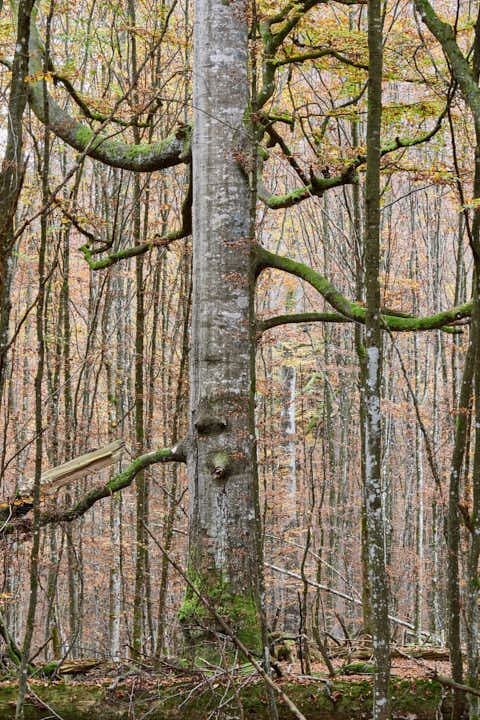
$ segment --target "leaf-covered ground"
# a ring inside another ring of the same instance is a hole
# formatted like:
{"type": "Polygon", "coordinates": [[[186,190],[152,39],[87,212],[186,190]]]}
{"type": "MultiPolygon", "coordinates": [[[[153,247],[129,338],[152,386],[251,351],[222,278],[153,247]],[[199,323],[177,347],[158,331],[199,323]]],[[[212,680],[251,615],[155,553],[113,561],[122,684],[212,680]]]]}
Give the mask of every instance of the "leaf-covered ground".
{"type": "MultiPolygon", "coordinates": [[[[174,661],[154,669],[148,665],[103,664],[82,675],[51,680],[31,679],[26,707],[26,720],[33,720],[56,715],[64,720],[80,720],[96,718],[103,720],[147,720],[170,720],[177,717],[183,720],[243,719],[267,717],[265,693],[263,683],[248,665],[237,665],[235,672],[211,666],[196,670],[182,668],[174,661]]],[[[310,676],[302,675],[299,662],[280,665],[284,675],[276,681],[298,706],[308,720],[322,720],[326,718],[353,718],[360,720],[370,717],[372,686],[372,676],[368,672],[368,663],[361,661],[368,673],[340,674],[327,682],[326,667],[320,663],[313,663],[310,676]]],[[[439,703],[448,703],[448,692],[428,675],[433,671],[447,676],[449,667],[446,661],[415,662],[405,658],[394,658],[392,662],[392,705],[394,718],[434,720],[439,703]]],[[[16,683],[11,679],[0,681],[0,720],[15,717],[16,683]]],[[[282,720],[293,716],[279,699],[279,709],[282,720]]],[[[337,659],[333,664],[339,669],[343,663],[337,659]]]]}

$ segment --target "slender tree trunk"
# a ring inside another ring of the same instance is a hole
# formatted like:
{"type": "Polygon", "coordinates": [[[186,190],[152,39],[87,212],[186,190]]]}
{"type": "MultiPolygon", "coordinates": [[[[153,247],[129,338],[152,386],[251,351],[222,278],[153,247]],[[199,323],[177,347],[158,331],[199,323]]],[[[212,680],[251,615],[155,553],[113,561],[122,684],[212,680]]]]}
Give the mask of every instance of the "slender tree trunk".
{"type": "MultiPolygon", "coordinates": [[[[478,567],[480,555],[480,285],[479,280],[480,274],[480,261],[475,267],[474,288],[474,300],[471,329],[471,341],[475,348],[475,366],[474,385],[475,407],[475,440],[472,473],[473,498],[467,567],[466,612],[467,626],[467,649],[468,683],[471,687],[479,689],[479,590],[478,567]]],[[[472,695],[469,698],[469,713],[471,720],[476,720],[479,716],[479,698],[472,695]]],[[[474,225],[477,240],[480,240],[480,214],[477,209],[474,225]]],[[[480,154],[477,149],[478,164],[476,168],[480,169],[480,154]]],[[[477,178],[480,182],[480,173],[477,178]]]]}
{"type": "MultiPolygon", "coordinates": [[[[467,572],[466,610],[468,628],[467,641],[468,684],[479,689],[479,590],[478,567],[480,555],[480,209],[476,207],[472,227],[471,243],[474,260],[473,293],[473,303],[470,341],[475,353],[474,370],[474,396],[475,400],[474,417],[474,449],[472,474],[473,506],[471,516],[467,572]]],[[[480,135],[477,128],[473,196],[476,200],[480,198],[480,135]]],[[[476,28],[476,38],[473,64],[477,85],[480,73],[480,11],[479,11],[476,28]]],[[[479,698],[474,696],[469,696],[469,713],[471,720],[476,720],[479,716],[479,698]]]]}
{"type": "MultiPolygon", "coordinates": [[[[179,438],[180,415],[181,411],[185,381],[185,376],[188,364],[188,343],[192,282],[190,267],[190,255],[186,253],[182,259],[184,284],[183,291],[183,323],[182,352],[177,383],[171,442],[172,446],[178,442],[179,438]]],[[[165,554],[162,558],[158,607],[158,613],[156,657],[160,657],[164,646],[164,637],[167,620],[166,615],[166,603],[169,565],[165,554]]],[[[177,492],[178,470],[175,465],[172,470],[172,480],[169,492],[169,504],[163,536],[163,545],[168,554],[172,543],[175,519],[178,503],[177,492]]]]}
{"type": "MultiPolygon", "coordinates": [[[[442,567],[440,563],[441,538],[440,521],[440,514],[437,503],[438,499],[438,488],[436,488],[432,504],[432,518],[431,543],[432,565],[430,616],[430,631],[434,639],[438,642],[442,642],[440,635],[443,631],[440,608],[441,580],[442,567]]],[[[439,414],[440,400],[439,396],[441,351],[441,331],[436,330],[434,334],[433,369],[433,396],[432,400],[433,412],[432,446],[434,455],[436,454],[439,442],[439,414]]],[[[433,294],[434,312],[440,312],[440,253],[438,237],[436,237],[433,253],[432,263],[433,269],[433,294]]],[[[452,377],[454,385],[457,378],[452,377]]]]}
{"type": "Polygon", "coordinates": [[[0,402],[1,404],[4,387],[11,302],[10,295],[13,266],[12,253],[15,241],[13,228],[16,209],[23,182],[24,173],[23,160],[23,117],[27,100],[28,86],[26,79],[28,74],[29,56],[30,22],[32,10],[36,0],[20,0],[17,9],[17,33],[7,114],[8,120],[5,154],[0,171],[0,402]]]}
{"type": "MultiPolygon", "coordinates": [[[[122,554],[121,531],[122,496],[119,492],[112,497],[110,522],[113,559],[110,574],[111,597],[110,602],[110,626],[111,634],[110,639],[112,660],[120,661],[120,644],[122,609],[121,592],[121,570],[122,554]]],[[[115,393],[114,403],[115,407],[115,427],[120,436],[124,436],[125,430],[124,416],[125,412],[125,402],[124,325],[124,286],[123,279],[120,273],[115,279],[115,310],[116,344],[115,393]]]]}
{"type": "MultiPolygon", "coordinates": [[[[43,445],[43,412],[42,393],[45,355],[44,334],[45,274],[45,266],[47,242],[47,216],[44,212],[40,219],[40,244],[38,260],[38,272],[39,292],[37,305],[36,324],[37,347],[38,357],[35,384],[35,469],[33,496],[34,507],[33,524],[33,538],[30,556],[30,593],[24,639],[22,647],[22,655],[15,718],[24,718],[24,703],[27,686],[30,653],[34,630],[37,605],[39,578],[40,518],[40,480],[42,469],[43,445]]],[[[50,153],[50,131],[45,127],[45,133],[43,151],[42,184],[42,202],[46,203],[48,196],[49,163],[50,153]]],[[[51,23],[53,11],[53,4],[51,4],[47,22],[46,58],[48,55],[51,23]]]]}
{"type": "MultiPolygon", "coordinates": [[[[361,486],[361,532],[360,555],[362,578],[362,610],[363,630],[365,634],[371,635],[371,594],[368,561],[368,532],[366,494],[366,458],[365,435],[365,411],[366,360],[364,342],[364,329],[359,324],[355,324],[354,331],[355,346],[359,363],[358,383],[360,407],[360,456],[361,486]]],[[[364,244],[362,235],[361,216],[361,188],[360,181],[353,183],[352,190],[353,220],[352,235],[355,251],[355,295],[357,302],[364,302],[364,244]]],[[[357,147],[360,143],[359,132],[359,119],[354,119],[351,124],[353,146],[357,147]]]]}
{"type": "MultiPolygon", "coordinates": [[[[423,473],[423,463],[422,440],[421,430],[417,423],[415,431],[415,451],[416,485],[417,504],[416,515],[416,562],[415,585],[414,610],[414,622],[416,641],[420,645],[422,636],[422,616],[424,585],[423,580],[424,550],[424,544],[423,540],[424,530],[423,473]]],[[[415,355],[417,355],[417,349],[415,349],[415,355]]]]}
{"type": "MultiPolygon", "coordinates": [[[[416,526],[415,530],[416,560],[414,594],[414,623],[416,642],[420,645],[422,634],[423,582],[424,556],[424,502],[423,498],[424,488],[422,432],[420,426],[416,422],[415,431],[415,465],[416,487],[416,526]]],[[[414,360],[415,392],[418,402],[420,402],[420,363],[418,334],[415,334],[413,340],[414,360]]],[[[415,247],[414,256],[414,282],[419,283],[418,252],[415,247]]],[[[418,304],[415,295],[412,302],[414,315],[418,313],[418,304]]]]}
{"type": "MultiPolygon", "coordinates": [[[[136,476],[136,545],[135,578],[132,643],[134,656],[139,657],[142,650],[145,586],[146,552],[146,533],[145,529],[147,494],[147,480],[143,471],[136,476]]],[[[144,344],[145,322],[144,295],[144,255],[138,255],[135,259],[136,289],[135,376],[135,430],[136,452],[139,457],[143,453],[144,445],[144,344]]],[[[137,173],[133,180],[134,188],[133,211],[133,244],[138,245],[141,241],[141,196],[140,179],[137,173]]],[[[136,20],[134,0],[128,0],[128,11],[134,32],[131,33],[130,72],[132,80],[137,74],[137,55],[135,30],[136,20]]],[[[138,128],[133,128],[135,143],[140,143],[140,134],[138,128]]],[[[136,106],[138,102],[138,93],[134,90],[131,97],[136,106]]]]}
{"type": "MultiPolygon", "coordinates": [[[[291,359],[289,347],[284,345],[282,349],[282,363],[279,370],[279,376],[281,392],[280,399],[280,440],[278,444],[278,475],[281,495],[280,506],[282,510],[280,518],[280,531],[282,536],[291,538],[291,532],[298,527],[297,516],[297,497],[296,426],[296,416],[295,411],[297,368],[291,359]]],[[[292,592],[287,586],[282,594],[285,614],[285,629],[289,632],[294,632],[298,627],[298,606],[296,589],[292,592]]],[[[292,570],[298,567],[298,551],[289,551],[285,559],[285,568],[292,570]]],[[[287,294],[285,311],[288,312],[295,308],[295,293],[289,290],[287,294]]]]}
{"type": "Polygon", "coordinates": [[[382,106],[382,25],[380,0],[368,0],[368,35],[369,57],[367,134],[367,146],[365,262],[366,298],[365,349],[366,357],[365,410],[366,490],[372,618],[373,647],[375,663],[375,682],[373,714],[375,720],[386,720],[389,716],[389,688],[390,666],[387,578],[385,563],[385,539],[382,506],[381,450],[381,416],[380,401],[382,370],[382,356],[379,276],[380,258],[380,137],[382,106]]]}
{"type": "MultiPolygon", "coordinates": [[[[134,605],[133,630],[133,648],[136,656],[140,655],[142,646],[146,550],[145,534],[146,508],[146,481],[145,475],[143,471],[136,476],[136,551],[134,605]]],[[[143,385],[144,369],[144,338],[145,324],[144,301],[143,255],[136,257],[136,323],[135,346],[135,427],[136,449],[137,457],[143,453],[144,439],[144,389],[143,385]]],[[[135,197],[134,235],[138,243],[140,231],[139,196],[135,197]]],[[[135,191],[140,192],[138,177],[136,175],[135,191]]]]}
{"type": "MultiPolygon", "coordinates": [[[[465,361],[459,396],[459,406],[457,412],[454,447],[450,472],[449,497],[446,528],[447,534],[446,542],[447,548],[447,596],[448,642],[450,656],[452,679],[460,685],[463,681],[463,663],[461,645],[460,618],[459,556],[460,544],[460,521],[458,505],[460,498],[460,482],[467,440],[468,420],[471,402],[473,377],[475,361],[475,350],[470,340],[465,361]]],[[[455,689],[453,694],[455,699],[454,706],[455,717],[460,718],[465,708],[465,697],[462,691],[455,689]]]]}

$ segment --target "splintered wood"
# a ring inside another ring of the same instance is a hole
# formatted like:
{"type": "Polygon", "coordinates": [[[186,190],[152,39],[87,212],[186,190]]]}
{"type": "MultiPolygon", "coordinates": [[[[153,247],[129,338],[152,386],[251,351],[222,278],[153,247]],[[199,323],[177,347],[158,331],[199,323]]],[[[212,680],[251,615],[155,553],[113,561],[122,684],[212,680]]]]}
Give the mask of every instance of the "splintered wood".
{"type": "Polygon", "coordinates": [[[95,450],[73,459],[57,467],[51,469],[41,475],[40,482],[40,491],[42,495],[48,496],[55,495],[57,491],[72,481],[78,480],[91,473],[112,465],[119,460],[125,444],[123,440],[117,440],[102,448],[95,450]]]}
{"type": "MultiPolygon", "coordinates": [[[[117,440],[102,448],[94,450],[51,469],[42,474],[40,480],[40,496],[42,500],[56,495],[59,490],[70,483],[112,465],[118,461],[124,449],[125,444],[123,440],[117,440]]],[[[0,521],[4,521],[10,518],[22,517],[33,508],[33,488],[31,484],[22,489],[15,499],[7,499],[0,503],[0,521]]]]}

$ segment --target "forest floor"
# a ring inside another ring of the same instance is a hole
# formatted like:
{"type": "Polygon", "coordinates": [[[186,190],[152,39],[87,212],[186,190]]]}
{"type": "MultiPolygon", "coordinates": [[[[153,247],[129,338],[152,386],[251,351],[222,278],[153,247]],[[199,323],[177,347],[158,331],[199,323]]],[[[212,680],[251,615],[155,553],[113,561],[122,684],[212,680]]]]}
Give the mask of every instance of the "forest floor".
{"type": "MultiPolygon", "coordinates": [[[[238,667],[235,673],[212,667],[208,670],[170,669],[166,666],[152,673],[147,666],[138,668],[132,665],[103,663],[84,675],[50,680],[32,679],[29,684],[25,715],[26,720],[39,720],[48,716],[65,720],[147,720],[206,720],[261,719],[267,717],[267,706],[263,682],[249,665],[238,667]]],[[[300,663],[281,663],[284,677],[274,680],[293,701],[308,720],[325,720],[329,718],[365,720],[371,716],[372,678],[370,673],[343,674],[329,680],[323,663],[313,663],[309,677],[301,674],[300,663]]],[[[449,663],[442,661],[415,661],[395,657],[392,661],[392,713],[395,720],[434,720],[440,707],[448,707],[449,691],[431,676],[432,670],[443,676],[449,675],[449,663]]],[[[7,679],[0,682],[0,720],[12,719],[15,715],[16,683],[7,679]]],[[[278,705],[281,720],[294,717],[280,697],[278,705]]],[[[337,659],[333,664],[339,667],[343,664],[337,659]]]]}

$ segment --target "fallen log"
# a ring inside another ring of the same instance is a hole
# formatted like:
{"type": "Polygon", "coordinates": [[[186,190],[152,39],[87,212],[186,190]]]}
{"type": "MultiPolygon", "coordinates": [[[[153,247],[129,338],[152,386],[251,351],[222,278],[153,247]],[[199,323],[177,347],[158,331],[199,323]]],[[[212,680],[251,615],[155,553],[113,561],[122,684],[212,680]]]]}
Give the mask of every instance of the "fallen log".
{"type": "Polygon", "coordinates": [[[448,648],[440,647],[430,647],[432,646],[410,648],[406,646],[398,650],[392,647],[391,654],[392,657],[404,657],[406,654],[416,659],[435,661],[449,661],[450,657],[448,648]]]}
{"type": "MultiPolygon", "coordinates": [[[[79,659],[69,660],[62,663],[56,672],[61,675],[73,675],[86,673],[98,667],[102,664],[102,660],[97,658],[83,658],[79,659]]],[[[58,661],[54,665],[59,666],[58,661]]]]}
{"type": "Polygon", "coordinates": [[[337,671],[339,675],[373,675],[375,670],[375,666],[371,663],[364,663],[360,662],[358,663],[351,663],[337,671]]]}
{"type": "Polygon", "coordinates": [[[430,676],[432,679],[437,681],[441,684],[447,687],[465,692],[480,697],[480,690],[472,687],[457,683],[450,678],[433,672],[430,676]]]}
{"type": "MultiPolygon", "coordinates": [[[[399,649],[391,647],[391,657],[396,658],[408,656],[417,659],[435,661],[449,661],[449,648],[425,646],[427,647],[415,646],[406,646],[399,649]]],[[[337,657],[348,656],[353,659],[360,660],[369,660],[373,654],[373,649],[369,646],[354,649],[346,646],[341,648],[334,648],[330,650],[329,655],[334,658],[337,657]]]]}
{"type": "Polygon", "coordinates": [[[53,660],[43,665],[31,667],[29,671],[31,676],[35,678],[42,677],[53,677],[56,675],[67,675],[84,674],[98,667],[102,664],[102,660],[95,658],[81,658],[83,659],[69,660],[62,662],[58,660],[53,660]]]}

